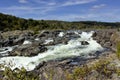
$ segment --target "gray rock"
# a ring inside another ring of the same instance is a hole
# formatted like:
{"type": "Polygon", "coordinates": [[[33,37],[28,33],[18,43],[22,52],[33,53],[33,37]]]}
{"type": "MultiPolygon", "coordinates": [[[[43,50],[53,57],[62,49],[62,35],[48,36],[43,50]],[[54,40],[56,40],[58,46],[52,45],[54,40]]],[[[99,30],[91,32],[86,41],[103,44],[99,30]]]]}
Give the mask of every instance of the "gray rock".
{"type": "Polygon", "coordinates": [[[96,37],[97,36],[97,32],[94,32],[92,36],[92,37],[96,37]]]}
{"type": "Polygon", "coordinates": [[[5,47],[9,46],[13,46],[14,44],[13,45],[14,38],[13,37],[9,37],[9,38],[5,40],[3,46],[5,47]]]}
{"type": "Polygon", "coordinates": [[[19,45],[23,43],[25,39],[24,37],[20,37],[17,39],[15,39],[13,43],[15,44],[13,45],[19,45]]]}
{"type": "Polygon", "coordinates": [[[39,65],[35,67],[34,71],[35,70],[37,70],[44,66],[46,62],[44,61],[40,63],[39,64],[39,65]]]}
{"type": "Polygon", "coordinates": [[[33,35],[33,33],[29,32],[27,32],[22,34],[18,37],[20,38],[31,39],[31,38],[33,35]]]}
{"type": "Polygon", "coordinates": [[[39,38],[44,37],[47,39],[51,37],[53,37],[54,33],[53,35],[51,31],[47,31],[45,30],[43,31],[39,34],[38,35],[39,38]]]}
{"type": "Polygon", "coordinates": [[[103,44],[105,45],[102,46],[109,48],[112,46],[112,43],[109,41],[103,44]]]}
{"type": "Polygon", "coordinates": [[[90,44],[86,41],[81,41],[81,45],[88,45],[90,44]]]}
{"type": "Polygon", "coordinates": [[[115,73],[113,73],[112,76],[112,80],[120,80],[120,77],[115,73]]]}
{"type": "Polygon", "coordinates": [[[0,33],[0,47],[3,47],[4,41],[3,37],[0,33]]]}
{"type": "Polygon", "coordinates": [[[92,70],[86,78],[88,80],[100,80],[98,79],[96,78],[100,75],[99,74],[96,70],[92,70]]]}
{"type": "Polygon", "coordinates": [[[98,30],[100,31],[96,31],[93,35],[93,39],[95,40],[103,46],[104,47],[113,49],[111,48],[114,47],[115,47],[115,41],[113,37],[112,37],[115,32],[116,34],[116,31],[114,30],[98,30]]]}
{"type": "Polygon", "coordinates": [[[11,56],[17,56],[15,55],[20,56],[34,56],[47,50],[47,48],[45,46],[37,44],[25,44],[27,45],[22,45],[16,48],[11,52],[10,53],[11,56]]]}

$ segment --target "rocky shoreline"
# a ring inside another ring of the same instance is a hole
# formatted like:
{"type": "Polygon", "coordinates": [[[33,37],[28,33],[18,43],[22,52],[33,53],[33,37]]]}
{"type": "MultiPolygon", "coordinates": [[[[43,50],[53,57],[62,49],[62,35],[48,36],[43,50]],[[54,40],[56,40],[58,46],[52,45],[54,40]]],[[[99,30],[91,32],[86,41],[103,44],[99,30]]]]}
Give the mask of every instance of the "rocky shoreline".
{"type": "MultiPolygon", "coordinates": [[[[29,57],[38,55],[38,53],[42,53],[47,51],[50,47],[48,46],[52,46],[60,44],[68,44],[68,41],[72,39],[75,39],[81,36],[77,35],[83,32],[80,30],[76,31],[79,33],[75,33],[75,32],[71,30],[68,31],[60,30],[51,31],[47,30],[43,30],[45,31],[41,31],[37,34],[33,34],[35,33],[31,31],[20,31],[2,32],[0,34],[0,45],[1,49],[0,51],[5,51],[10,50],[6,48],[4,49],[2,48],[6,47],[10,47],[15,46],[12,51],[8,51],[7,55],[1,55],[1,57],[6,56],[25,56],[29,57]]],[[[49,69],[54,70],[53,73],[55,73],[52,80],[61,80],[61,77],[63,77],[63,80],[66,80],[64,75],[65,75],[64,71],[69,71],[70,73],[77,67],[78,67],[89,64],[95,61],[107,58],[109,56],[114,55],[112,61],[109,62],[115,64],[116,64],[115,60],[119,61],[116,57],[114,58],[116,50],[117,52],[116,45],[117,44],[116,42],[120,40],[120,32],[119,32],[116,30],[95,30],[93,36],[92,36],[94,40],[95,40],[106,49],[102,53],[100,52],[96,52],[96,54],[88,54],[91,56],[96,56],[92,58],[87,58],[87,59],[79,57],[67,58],[60,60],[62,59],[48,61],[44,61],[41,63],[32,71],[30,72],[37,73],[38,76],[39,74],[39,79],[42,80],[48,80],[48,76],[47,78],[46,75],[49,74],[49,69]]],[[[91,78],[96,72],[96,74],[100,74],[98,72],[94,71],[92,74],[83,79],[79,79],[82,80],[97,80],[102,79],[102,77],[99,77],[95,79],[88,79],[91,78]]],[[[86,41],[81,41],[81,45],[88,45],[90,44],[86,41]]],[[[111,80],[119,80],[118,77],[119,76],[114,77],[113,76],[111,80]]],[[[103,79],[105,79],[104,75],[103,78],[103,79]]],[[[89,32],[89,31],[90,30],[86,31],[89,32]]],[[[114,73],[113,71],[113,73],[112,76],[114,73]]],[[[6,80],[8,79],[3,79],[6,80]]]]}
{"type": "MultiPolygon", "coordinates": [[[[0,33],[0,45],[2,49],[2,47],[6,47],[10,46],[9,47],[17,45],[20,47],[16,48],[15,49],[14,51],[9,54],[12,55],[18,55],[16,54],[19,53],[21,54],[18,54],[19,56],[21,55],[26,56],[23,53],[25,52],[27,57],[27,55],[28,53],[28,56],[37,55],[37,53],[43,52],[47,50],[48,49],[44,46],[49,46],[59,44],[67,44],[67,43],[70,39],[74,39],[79,37],[81,36],[75,34],[73,30],[66,32],[61,30],[53,31],[44,31],[46,30],[42,31],[38,34],[35,34],[31,31],[18,31],[4,32],[0,33]],[[26,49],[29,48],[28,50],[26,49]],[[16,50],[17,52],[15,52],[16,50]],[[35,50],[32,50],[33,49],[35,50]]],[[[114,51],[117,51],[115,50],[116,44],[116,42],[119,38],[119,32],[118,32],[115,30],[96,30],[93,35],[93,39],[95,40],[105,48],[108,48],[114,51]],[[116,38],[117,36],[117,38],[116,40],[115,36],[116,38]]],[[[84,41],[80,43],[84,44],[82,45],[87,45],[88,43],[84,41]]],[[[80,34],[83,31],[79,31],[80,34]]]]}

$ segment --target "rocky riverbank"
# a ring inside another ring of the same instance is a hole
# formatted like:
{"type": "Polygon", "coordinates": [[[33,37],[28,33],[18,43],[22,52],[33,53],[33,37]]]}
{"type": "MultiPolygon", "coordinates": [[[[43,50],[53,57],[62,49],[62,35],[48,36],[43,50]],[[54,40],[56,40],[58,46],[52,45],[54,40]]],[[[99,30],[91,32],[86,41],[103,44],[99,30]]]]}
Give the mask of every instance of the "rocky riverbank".
{"type": "MultiPolygon", "coordinates": [[[[119,65],[119,61],[116,56],[115,53],[117,51],[116,46],[118,40],[119,42],[120,38],[120,32],[119,32],[116,30],[95,30],[92,35],[93,39],[97,41],[104,49],[105,50],[100,51],[96,51],[94,55],[92,52],[88,54],[89,56],[87,57],[83,55],[75,57],[71,57],[60,59],[55,60],[43,61],[37,65],[35,69],[29,72],[30,71],[26,72],[29,73],[31,72],[37,75],[37,78],[38,76],[40,80],[49,80],[51,77],[52,79],[50,80],[73,80],[73,77],[77,76],[78,79],[82,80],[86,79],[87,80],[99,80],[103,79],[107,80],[108,79],[115,80],[119,80],[118,74],[116,69],[118,69],[120,68],[119,65]],[[81,71],[77,70],[79,74],[76,74],[75,69],[80,68],[81,67],[84,69],[88,68],[87,67],[93,66],[94,63],[97,67],[95,69],[91,69],[87,71],[86,70],[81,71]],[[111,73],[108,75],[107,76],[103,70],[101,73],[98,71],[103,69],[102,68],[102,67],[107,69],[106,70],[111,73]],[[98,64],[100,60],[101,61],[99,65],[101,68],[99,68],[97,62],[98,64]],[[83,68],[84,66],[88,66],[85,68],[83,68]],[[86,74],[83,75],[84,71],[86,74]],[[106,61],[109,63],[104,63],[106,61]],[[113,65],[115,66],[111,66],[111,64],[113,65]],[[116,68],[115,69],[111,69],[114,68],[116,68]],[[88,71],[88,75],[87,73],[88,71]]],[[[71,30],[66,31],[62,30],[58,30],[54,31],[44,30],[45,31],[41,31],[37,34],[33,34],[35,33],[31,31],[20,31],[2,32],[0,34],[0,41],[1,51],[0,49],[1,56],[0,54],[1,57],[10,56],[20,56],[33,57],[40,54],[44,54],[46,52],[50,49],[55,45],[65,45],[69,44],[69,41],[78,39],[78,38],[82,36],[80,34],[83,32],[79,30],[75,31],[71,30]],[[11,47],[12,47],[12,49],[8,48],[11,47]]],[[[89,41],[83,40],[80,41],[80,42],[83,47],[86,46],[90,45],[89,41]]],[[[4,80],[8,80],[6,77],[5,75],[1,76],[4,80]]],[[[86,31],[89,32],[91,31],[86,31]]]]}

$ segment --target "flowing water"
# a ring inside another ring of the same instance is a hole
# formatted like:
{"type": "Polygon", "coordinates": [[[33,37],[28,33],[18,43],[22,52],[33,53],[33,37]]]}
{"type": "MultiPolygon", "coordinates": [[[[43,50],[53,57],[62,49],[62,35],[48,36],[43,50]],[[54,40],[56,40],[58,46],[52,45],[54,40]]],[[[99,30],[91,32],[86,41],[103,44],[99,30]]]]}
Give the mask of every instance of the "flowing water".
{"type": "MultiPolygon", "coordinates": [[[[86,56],[90,56],[87,54],[92,53],[94,54],[96,51],[102,51],[103,49],[100,44],[98,44],[94,39],[93,41],[92,36],[93,32],[83,32],[80,34],[76,32],[75,33],[76,35],[77,33],[80,37],[76,39],[73,39],[68,42],[68,44],[60,44],[48,47],[48,50],[46,52],[38,54],[37,56],[32,57],[16,56],[12,56],[4,57],[0,58],[0,64],[1,64],[5,66],[10,67],[13,71],[13,69],[17,68],[21,69],[23,66],[26,70],[31,71],[29,70],[34,70],[34,68],[38,65],[39,65],[40,62],[45,61],[58,59],[65,58],[69,57],[80,56],[84,54],[86,56]],[[82,46],[81,41],[86,41],[90,44],[88,45],[83,45],[82,46]]],[[[62,37],[64,33],[60,33],[60,35],[58,36],[62,37]]],[[[1,69],[4,70],[4,68],[1,69]]]]}

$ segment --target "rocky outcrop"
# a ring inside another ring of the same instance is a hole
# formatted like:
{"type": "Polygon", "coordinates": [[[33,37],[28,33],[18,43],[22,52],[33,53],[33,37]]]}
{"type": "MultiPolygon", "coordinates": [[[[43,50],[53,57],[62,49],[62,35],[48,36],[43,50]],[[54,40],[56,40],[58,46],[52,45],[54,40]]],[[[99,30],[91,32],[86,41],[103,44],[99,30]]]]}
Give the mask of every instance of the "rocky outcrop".
{"type": "Polygon", "coordinates": [[[22,45],[16,48],[11,52],[10,53],[11,56],[34,56],[40,53],[47,51],[47,48],[45,46],[36,44],[25,44],[27,45],[22,45]]]}
{"type": "MultiPolygon", "coordinates": [[[[57,35],[62,31],[44,31],[36,35],[33,34],[28,32],[26,33],[22,33],[18,36],[13,36],[8,38],[3,38],[3,35],[0,35],[0,40],[4,45],[2,46],[8,46],[17,45],[19,46],[15,47],[13,51],[8,54],[11,56],[34,56],[44,52],[47,51],[46,45],[47,46],[48,46],[60,44],[67,44],[69,40],[80,37],[80,36],[72,32],[66,33],[68,32],[64,32],[64,36],[60,37],[57,35]],[[23,44],[24,40],[33,41],[31,44],[23,44]],[[49,43],[45,44],[44,44],[46,39],[47,40],[49,39],[53,39],[53,41],[49,43]],[[37,40],[35,40],[35,38],[40,38],[37,40]]],[[[97,53],[93,55],[91,52],[89,55],[89,57],[99,55],[96,57],[90,58],[84,59],[86,58],[77,57],[71,58],[67,58],[60,60],[53,60],[45,62],[46,61],[41,62],[33,71],[29,71],[29,72],[34,73],[38,75],[39,79],[44,80],[52,79],[53,80],[73,80],[75,79],[70,79],[71,77],[71,73],[74,73],[73,75],[75,76],[74,69],[79,68],[82,66],[86,67],[86,65],[90,65],[91,64],[99,59],[109,60],[113,60],[110,58],[105,58],[110,56],[111,55],[112,57],[115,56],[110,54],[114,54],[112,51],[108,51],[110,52],[102,52],[102,54],[99,52],[95,52],[97,53]]],[[[103,68],[104,64],[103,65],[99,67],[100,64],[97,62],[93,68],[90,68],[95,70],[88,71],[88,68],[80,70],[82,75],[82,79],[89,80],[89,79],[94,80],[100,80],[109,78],[112,80],[119,80],[117,73],[113,72],[114,67],[108,64],[103,68]],[[111,71],[110,74],[105,75],[104,69],[107,73],[107,69],[109,74],[109,70],[111,71]],[[83,72],[87,70],[87,74],[83,77],[83,72]],[[97,68],[99,69],[96,69],[97,68]]],[[[113,48],[116,49],[115,45],[117,44],[116,42],[120,40],[120,32],[118,32],[111,30],[97,30],[93,35],[93,39],[94,39],[104,47],[109,48],[113,50],[113,48]]],[[[109,63],[113,63],[115,65],[120,63],[120,60],[116,61],[117,57],[116,57],[113,59],[115,60],[109,63]]],[[[90,44],[86,41],[81,41],[81,45],[88,45],[90,44]]],[[[104,62],[105,61],[101,62],[104,63],[104,62]]],[[[79,69],[76,70],[79,71],[79,69]]],[[[0,77],[2,77],[1,75],[0,77]]],[[[79,77],[78,79],[80,79],[79,77]]]]}
{"type": "Polygon", "coordinates": [[[97,30],[99,31],[95,31],[95,33],[93,35],[93,39],[97,41],[99,43],[104,47],[113,49],[114,48],[116,47],[116,40],[117,42],[116,38],[117,39],[120,37],[119,32],[118,32],[115,30],[97,30]]]}
{"type": "Polygon", "coordinates": [[[3,37],[0,32],[0,47],[2,47],[4,43],[3,37]]]}
{"type": "Polygon", "coordinates": [[[88,45],[90,44],[86,41],[81,41],[81,45],[88,45]]]}
{"type": "Polygon", "coordinates": [[[19,45],[22,44],[25,39],[34,39],[33,32],[31,31],[23,31],[15,30],[17,31],[12,31],[4,32],[0,33],[0,46],[4,47],[9,46],[19,45]]]}
{"type": "Polygon", "coordinates": [[[19,45],[24,44],[22,43],[26,40],[25,39],[24,37],[20,37],[16,39],[15,39],[13,43],[15,44],[13,45],[19,45]]]}

